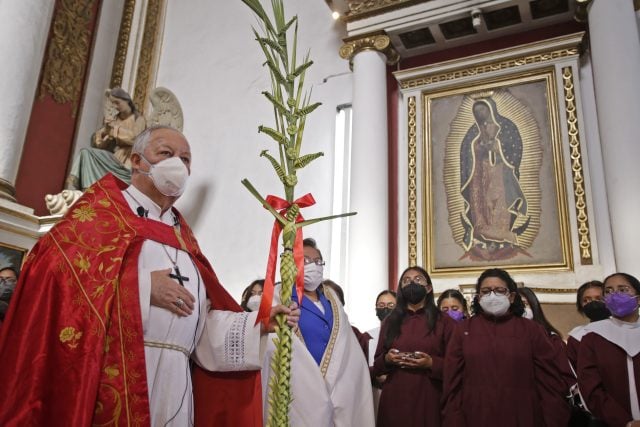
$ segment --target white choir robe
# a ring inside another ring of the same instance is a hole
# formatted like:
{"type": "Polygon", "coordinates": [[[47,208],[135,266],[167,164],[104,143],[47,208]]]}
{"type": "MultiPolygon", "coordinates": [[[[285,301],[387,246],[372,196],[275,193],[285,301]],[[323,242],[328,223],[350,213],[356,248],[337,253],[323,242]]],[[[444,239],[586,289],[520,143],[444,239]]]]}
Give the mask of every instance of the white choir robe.
{"type": "MultiPolygon", "coordinates": [[[[261,338],[260,327],[255,325],[257,313],[235,312],[214,310],[208,311],[210,306],[202,279],[188,253],[150,240],[146,240],[142,246],[138,262],[139,292],[145,347],[145,357],[151,421],[151,426],[188,426],[193,424],[193,399],[189,358],[179,350],[154,347],[149,342],[175,345],[185,349],[202,368],[212,371],[260,370],[266,340],[261,338]],[[186,317],[180,317],[165,309],[150,305],[151,283],[151,272],[174,267],[170,258],[176,261],[182,275],[188,277],[189,281],[184,281],[184,286],[196,299],[193,313],[186,317]]],[[[174,226],[174,217],[170,209],[161,216],[161,210],[154,202],[131,185],[123,195],[135,213],[140,205],[148,211],[148,219],[162,222],[174,226]]]]}
{"type": "MultiPolygon", "coordinates": [[[[298,427],[372,427],[376,424],[373,409],[372,393],[365,392],[371,388],[369,372],[366,359],[352,329],[345,311],[334,292],[325,287],[325,294],[337,311],[334,320],[332,335],[335,340],[334,345],[326,351],[323,360],[327,364],[321,369],[297,335],[293,335],[292,346],[291,389],[293,399],[289,412],[289,425],[298,427]]],[[[276,334],[270,334],[262,368],[262,380],[265,423],[268,415],[268,383],[271,373],[270,364],[272,355],[275,348],[272,341],[276,334]]],[[[280,304],[280,285],[274,289],[273,305],[280,304]]]]}

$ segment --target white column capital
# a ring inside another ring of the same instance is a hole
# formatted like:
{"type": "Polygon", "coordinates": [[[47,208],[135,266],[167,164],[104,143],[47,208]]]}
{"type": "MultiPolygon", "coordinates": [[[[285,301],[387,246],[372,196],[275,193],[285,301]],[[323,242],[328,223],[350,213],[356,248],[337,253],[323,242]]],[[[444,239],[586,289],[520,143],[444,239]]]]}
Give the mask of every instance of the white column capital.
{"type": "Polygon", "coordinates": [[[381,53],[385,56],[387,65],[392,65],[397,63],[400,58],[398,54],[392,45],[389,36],[380,32],[379,34],[373,34],[344,39],[344,44],[341,46],[339,54],[344,59],[349,60],[350,66],[353,67],[353,60],[356,55],[364,51],[376,51],[381,53]]]}

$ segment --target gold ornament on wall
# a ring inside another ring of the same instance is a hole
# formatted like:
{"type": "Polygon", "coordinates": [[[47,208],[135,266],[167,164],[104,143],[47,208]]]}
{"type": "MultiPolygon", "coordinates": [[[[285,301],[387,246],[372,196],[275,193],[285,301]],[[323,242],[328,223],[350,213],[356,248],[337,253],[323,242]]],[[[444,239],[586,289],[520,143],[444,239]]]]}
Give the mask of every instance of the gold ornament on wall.
{"type": "Polygon", "coordinates": [[[569,144],[571,151],[571,167],[573,182],[574,196],[579,239],[580,257],[582,265],[592,265],[593,263],[591,248],[590,234],[588,214],[586,201],[585,182],[583,173],[581,149],[579,135],[576,101],[573,80],[573,74],[571,66],[562,68],[562,74],[569,140],[569,144]]]}
{"type": "Polygon", "coordinates": [[[122,86],[123,77],[131,30],[136,0],[126,0],[123,10],[120,26],[115,57],[112,69],[111,80],[109,87],[118,87],[122,86]]]}
{"type": "Polygon", "coordinates": [[[51,95],[55,102],[61,104],[73,102],[73,116],[75,116],[82,87],[89,54],[90,36],[90,24],[92,17],[92,11],[95,6],[95,0],[60,0],[53,19],[49,45],[45,62],[39,94],[41,98],[47,93],[51,95]]]}

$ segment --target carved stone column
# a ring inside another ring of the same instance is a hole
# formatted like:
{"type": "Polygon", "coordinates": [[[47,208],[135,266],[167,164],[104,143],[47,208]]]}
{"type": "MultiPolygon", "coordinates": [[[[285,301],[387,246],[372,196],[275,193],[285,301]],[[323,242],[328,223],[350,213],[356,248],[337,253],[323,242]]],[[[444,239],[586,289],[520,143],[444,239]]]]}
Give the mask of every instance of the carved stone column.
{"type": "Polygon", "coordinates": [[[640,265],[637,260],[638,244],[640,240],[640,228],[637,217],[640,210],[640,198],[637,187],[640,182],[640,168],[637,163],[640,158],[640,68],[640,42],[638,38],[638,24],[634,11],[633,1],[620,1],[594,0],[587,3],[591,53],[598,119],[612,232],[617,270],[627,272],[638,277],[640,273],[640,265]]]}
{"type": "MultiPolygon", "coordinates": [[[[358,287],[366,287],[371,294],[374,288],[387,289],[388,267],[389,263],[388,254],[388,153],[387,86],[386,65],[398,61],[398,56],[391,46],[389,38],[385,35],[372,35],[353,40],[347,40],[340,50],[341,57],[350,61],[353,71],[353,114],[351,156],[350,199],[350,210],[357,211],[358,215],[349,220],[349,242],[358,242],[357,247],[363,248],[362,243],[366,242],[366,251],[356,251],[353,244],[347,248],[348,260],[347,283],[352,295],[359,295],[358,287]]],[[[349,298],[349,311],[355,314],[355,318],[370,316],[372,301],[357,298],[349,298]]]]}
{"type": "Polygon", "coordinates": [[[0,55],[3,65],[3,77],[0,81],[0,93],[2,97],[0,104],[0,164],[0,198],[15,201],[15,182],[32,105],[36,90],[45,46],[55,1],[21,0],[17,1],[0,2],[0,55]]]}

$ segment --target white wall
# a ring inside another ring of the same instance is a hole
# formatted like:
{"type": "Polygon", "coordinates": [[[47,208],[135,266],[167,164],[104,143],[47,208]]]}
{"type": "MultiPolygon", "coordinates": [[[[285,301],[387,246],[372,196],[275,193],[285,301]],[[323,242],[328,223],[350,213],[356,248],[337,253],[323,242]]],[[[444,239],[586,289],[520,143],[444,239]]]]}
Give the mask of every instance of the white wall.
{"type": "MultiPolygon", "coordinates": [[[[275,143],[256,131],[260,123],[273,127],[273,114],[269,104],[260,93],[269,89],[270,81],[266,69],[261,65],[264,60],[250,28],[258,24],[250,10],[239,1],[223,2],[204,0],[181,1],[168,0],[162,49],[156,85],[169,87],[178,97],[183,107],[185,119],[184,132],[191,143],[194,156],[193,171],[188,190],[177,205],[192,224],[204,252],[210,259],[221,281],[236,299],[253,279],[264,276],[273,219],[239,182],[247,177],[263,195],[270,194],[284,197],[283,188],[268,162],[258,154],[267,147],[276,156],[275,143]]],[[[304,85],[313,89],[312,99],[324,104],[308,117],[302,152],[324,151],[326,155],[298,173],[299,184],[296,189],[296,197],[312,192],[318,204],[302,211],[306,219],[330,214],[332,201],[333,151],[336,106],[351,102],[352,86],[348,62],[338,57],[344,27],[332,20],[329,9],[323,2],[285,1],[287,16],[298,14],[300,22],[299,35],[299,57],[310,48],[314,64],[307,73],[304,85]]],[[[330,265],[331,229],[327,222],[305,228],[305,236],[315,238],[330,265]]],[[[374,317],[373,294],[371,316],[374,317]]]]}

